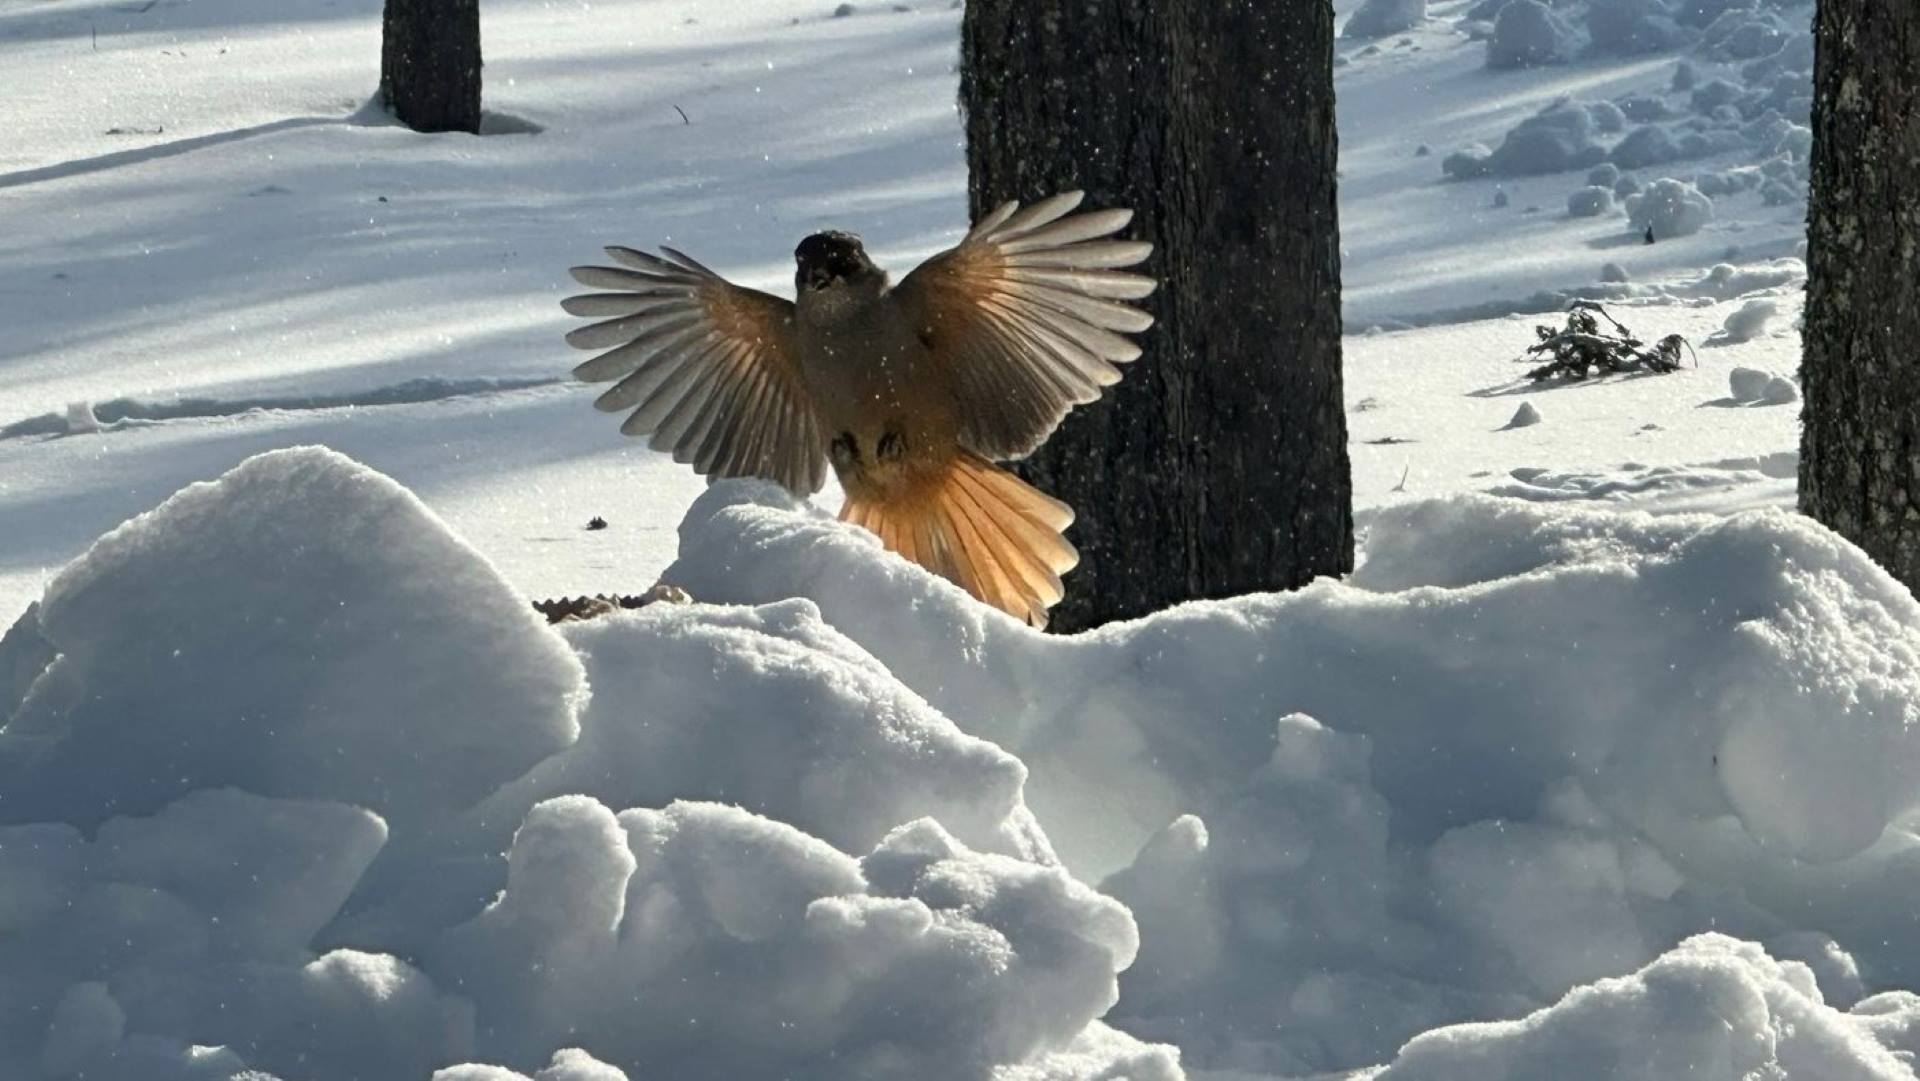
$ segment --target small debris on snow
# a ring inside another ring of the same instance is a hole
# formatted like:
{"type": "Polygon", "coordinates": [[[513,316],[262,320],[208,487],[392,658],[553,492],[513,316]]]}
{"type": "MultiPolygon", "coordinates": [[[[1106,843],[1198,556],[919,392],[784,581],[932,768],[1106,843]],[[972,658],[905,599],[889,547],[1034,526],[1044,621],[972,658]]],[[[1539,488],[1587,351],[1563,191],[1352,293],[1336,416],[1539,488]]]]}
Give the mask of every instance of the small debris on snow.
{"type": "Polygon", "coordinates": [[[641,608],[658,603],[685,605],[695,603],[685,589],[660,581],[639,596],[604,594],[590,596],[568,597],[532,602],[534,608],[551,623],[560,623],[590,620],[621,611],[641,608]]]}
{"type": "Polygon", "coordinates": [[[608,523],[605,518],[596,515],[590,519],[585,528],[590,531],[596,531],[608,529],[608,523]]]}
{"type": "Polygon", "coordinates": [[[1569,307],[1563,330],[1545,324],[1534,327],[1538,341],[1526,350],[1527,356],[1550,355],[1552,361],[1528,371],[1528,378],[1537,381],[1557,376],[1577,380],[1599,375],[1638,371],[1660,373],[1676,371],[1681,365],[1681,348],[1691,349],[1684,336],[1671,333],[1649,347],[1595,301],[1575,299],[1569,307]],[[1600,326],[1604,318],[1609,327],[1600,326]]]}

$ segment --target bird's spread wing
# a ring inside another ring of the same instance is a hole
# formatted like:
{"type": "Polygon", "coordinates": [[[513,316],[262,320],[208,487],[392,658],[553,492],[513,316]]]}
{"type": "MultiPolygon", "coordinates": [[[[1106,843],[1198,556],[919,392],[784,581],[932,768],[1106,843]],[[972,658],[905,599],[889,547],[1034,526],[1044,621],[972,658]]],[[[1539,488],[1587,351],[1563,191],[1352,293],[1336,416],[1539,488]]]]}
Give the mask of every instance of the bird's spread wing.
{"type": "Polygon", "coordinates": [[[1018,458],[1038,447],[1072,406],[1092,401],[1122,376],[1116,365],[1136,359],[1141,349],[1121,334],[1144,331],[1153,317],[1124,302],[1145,298],[1156,286],[1154,279],[1118,269],[1142,262],[1153,249],[1149,243],[1110,239],[1131,220],[1131,210],[1108,210],[1069,215],[1083,195],[1070,191],[1023,208],[1010,201],[980,221],[958,245],[927,260],[901,281],[893,292],[937,362],[947,369],[958,398],[962,442],[990,459],[1018,458]]]}
{"type": "Polygon", "coordinates": [[[566,340],[576,348],[608,350],[572,369],[576,378],[593,383],[617,381],[594,402],[603,411],[633,410],[620,428],[626,435],[649,436],[649,445],[709,476],[768,478],[803,496],[819,490],[825,475],[824,441],[801,379],[794,339],[792,302],[730,283],[692,259],[668,247],[664,257],[620,247],[605,249],[621,267],[575,267],[570,273],[581,284],[607,291],[569,297],[561,303],[570,314],[603,320],[571,331],[566,340]]]}

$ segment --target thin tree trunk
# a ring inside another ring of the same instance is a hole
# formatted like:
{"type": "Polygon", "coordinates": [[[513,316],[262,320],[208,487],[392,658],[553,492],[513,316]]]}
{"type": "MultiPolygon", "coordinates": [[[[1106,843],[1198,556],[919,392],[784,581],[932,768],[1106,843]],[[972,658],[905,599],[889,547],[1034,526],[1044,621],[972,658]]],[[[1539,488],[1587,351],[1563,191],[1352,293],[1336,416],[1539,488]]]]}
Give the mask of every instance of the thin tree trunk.
{"type": "Polygon", "coordinates": [[[1070,537],[1083,553],[1052,626],[1069,631],[1151,612],[1183,600],[1293,587],[1352,567],[1351,488],[1342,395],[1331,10],[1328,0],[969,0],[963,23],[961,98],[966,115],[971,203],[976,216],[1009,197],[1028,200],[1065,189],[1085,188],[1091,204],[1135,208],[1135,234],[1158,245],[1146,269],[1164,282],[1150,304],[1159,324],[1144,337],[1145,354],[1101,401],[1077,410],[1019,472],[1079,513],[1070,537]]]}
{"type": "Polygon", "coordinates": [[[386,0],[384,11],[381,91],[390,109],[403,124],[422,132],[461,131],[478,134],[481,118],[481,62],[478,0],[386,0]]]}
{"type": "Polygon", "coordinates": [[[1809,207],[1809,276],[1804,327],[1803,426],[1800,471],[1801,509],[1857,543],[1910,588],[1920,590],[1920,11],[1911,0],[1819,0],[1816,18],[1814,140],[1809,207]]]}

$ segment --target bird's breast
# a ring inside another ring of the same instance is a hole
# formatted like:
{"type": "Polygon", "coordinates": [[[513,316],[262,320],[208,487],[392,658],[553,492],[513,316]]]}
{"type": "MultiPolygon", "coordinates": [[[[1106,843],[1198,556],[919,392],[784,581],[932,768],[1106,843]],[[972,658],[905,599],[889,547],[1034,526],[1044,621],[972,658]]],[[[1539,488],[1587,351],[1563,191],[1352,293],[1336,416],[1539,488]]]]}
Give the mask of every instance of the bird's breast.
{"type": "Polygon", "coordinates": [[[827,328],[806,328],[801,337],[800,361],[810,396],[822,423],[828,457],[844,484],[854,488],[892,487],[931,465],[945,462],[952,455],[956,437],[949,397],[923,344],[908,328],[881,317],[827,328]]]}

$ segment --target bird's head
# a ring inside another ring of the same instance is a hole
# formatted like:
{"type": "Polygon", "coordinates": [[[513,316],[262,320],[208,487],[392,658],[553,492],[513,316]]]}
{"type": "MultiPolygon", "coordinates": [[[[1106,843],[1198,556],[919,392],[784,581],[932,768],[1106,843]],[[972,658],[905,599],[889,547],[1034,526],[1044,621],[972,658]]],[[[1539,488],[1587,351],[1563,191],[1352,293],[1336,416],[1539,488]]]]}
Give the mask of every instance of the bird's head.
{"type": "Polygon", "coordinates": [[[866,283],[882,274],[868,257],[858,236],[845,232],[827,231],[809,235],[796,248],[796,291],[802,294],[825,289],[837,284],[866,283]]]}

